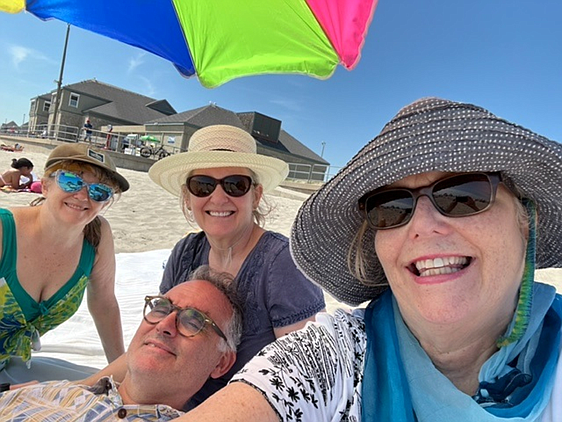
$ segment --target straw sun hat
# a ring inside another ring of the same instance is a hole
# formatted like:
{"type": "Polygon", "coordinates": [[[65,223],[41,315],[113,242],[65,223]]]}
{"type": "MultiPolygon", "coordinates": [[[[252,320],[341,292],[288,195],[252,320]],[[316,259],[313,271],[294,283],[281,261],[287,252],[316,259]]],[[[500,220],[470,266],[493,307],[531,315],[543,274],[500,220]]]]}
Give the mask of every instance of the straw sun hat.
{"type": "Polygon", "coordinates": [[[156,183],[175,196],[180,196],[181,187],[186,181],[188,174],[194,170],[215,168],[232,167],[248,168],[256,174],[259,183],[263,186],[264,192],[271,191],[283,181],[289,172],[288,165],[283,161],[276,158],[258,154],[255,140],[249,133],[237,127],[226,125],[212,125],[198,130],[192,135],[187,152],[172,155],[157,162],[149,169],[149,176],[156,183]]]}
{"type": "Polygon", "coordinates": [[[90,146],[90,145],[82,143],[72,143],[60,145],[53,149],[46,161],[45,170],[47,170],[61,161],[66,160],[71,160],[86,163],[103,169],[113,176],[118,183],[121,192],[126,192],[129,188],[129,183],[123,176],[119,174],[113,161],[107,152],[90,146]]]}
{"type": "Polygon", "coordinates": [[[353,239],[365,219],[358,207],[358,199],[369,191],[385,186],[411,175],[434,171],[452,172],[499,171],[516,185],[524,196],[536,201],[538,212],[536,268],[562,267],[562,146],[522,127],[504,120],[477,106],[435,98],[425,98],[406,106],[385,126],[380,134],[363,148],[340,172],[305,202],[299,211],[291,232],[291,253],[298,267],[311,280],[318,284],[337,299],[353,306],[375,298],[387,288],[388,284],[376,255],[374,247],[375,231],[369,228],[362,241],[368,261],[367,275],[373,285],[367,286],[352,276],[347,263],[347,255],[353,239]]]}

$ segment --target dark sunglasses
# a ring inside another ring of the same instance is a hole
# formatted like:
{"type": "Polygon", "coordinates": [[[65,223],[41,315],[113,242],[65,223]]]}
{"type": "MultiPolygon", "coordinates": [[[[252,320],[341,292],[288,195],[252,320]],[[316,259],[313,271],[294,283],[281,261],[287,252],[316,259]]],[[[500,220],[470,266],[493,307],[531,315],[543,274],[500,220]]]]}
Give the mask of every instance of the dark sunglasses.
{"type": "Polygon", "coordinates": [[[70,171],[59,169],[53,175],[60,189],[68,193],[73,193],[78,192],[85,187],[87,188],[88,194],[93,201],[100,202],[107,202],[114,194],[114,189],[107,185],[100,183],[93,183],[91,184],[86,182],[77,174],[70,171]]]}
{"type": "Polygon", "coordinates": [[[382,188],[368,193],[359,199],[359,209],[365,214],[368,224],[373,228],[378,230],[399,227],[408,223],[414,213],[418,198],[426,195],[438,211],[443,215],[449,217],[461,217],[474,215],[488,210],[494,201],[498,185],[501,181],[500,173],[468,173],[443,178],[430,185],[416,189],[396,188],[382,188]]]}
{"type": "Polygon", "coordinates": [[[200,311],[192,307],[181,308],[173,304],[170,299],[162,296],[145,296],[144,320],[150,324],[155,325],[157,324],[173,312],[177,311],[176,318],[176,326],[180,334],[185,337],[193,337],[202,331],[207,324],[223,339],[228,342],[227,338],[215,322],[200,311]]]}
{"type": "Polygon", "coordinates": [[[207,197],[213,193],[217,185],[221,186],[225,193],[232,197],[240,197],[245,195],[250,189],[253,183],[251,176],[241,175],[234,175],[228,176],[222,179],[216,179],[212,177],[203,175],[196,175],[187,178],[186,184],[189,191],[194,195],[198,197],[207,197]]]}

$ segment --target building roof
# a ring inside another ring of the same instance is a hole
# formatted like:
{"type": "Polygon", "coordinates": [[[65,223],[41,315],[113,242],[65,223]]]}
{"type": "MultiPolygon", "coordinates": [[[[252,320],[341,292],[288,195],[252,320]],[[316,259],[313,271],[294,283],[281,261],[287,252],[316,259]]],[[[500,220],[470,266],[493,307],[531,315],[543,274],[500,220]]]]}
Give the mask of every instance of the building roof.
{"type": "Polygon", "coordinates": [[[172,106],[165,100],[158,100],[101,82],[92,79],[64,86],[65,90],[99,99],[103,104],[84,111],[121,120],[130,124],[141,124],[167,115],[176,113],[172,106]]]}
{"type": "Polygon", "coordinates": [[[288,133],[282,129],[279,138],[279,142],[284,145],[291,154],[308,158],[316,161],[320,164],[324,164],[329,165],[327,161],[315,153],[295,138],[288,133]]]}
{"type": "Polygon", "coordinates": [[[246,129],[236,114],[229,110],[217,106],[213,103],[209,104],[209,105],[158,119],[149,123],[187,123],[192,126],[199,128],[217,124],[224,124],[246,129]]]}
{"type": "MultiPolygon", "coordinates": [[[[199,128],[217,124],[228,124],[248,131],[248,128],[243,123],[237,113],[220,107],[213,103],[199,108],[160,118],[147,123],[178,123],[187,124],[195,128],[199,128]]],[[[324,164],[329,165],[329,163],[292,136],[288,132],[281,130],[277,143],[265,142],[256,139],[257,143],[269,149],[274,149],[314,161],[320,164],[324,164]]],[[[246,112],[239,115],[247,115],[256,112],[246,112]]]]}
{"type": "Polygon", "coordinates": [[[50,101],[52,96],[51,93],[44,93],[46,94],[42,94],[37,97],[31,99],[33,100],[37,98],[39,98],[43,99],[47,101],[50,101]]]}
{"type": "Polygon", "coordinates": [[[1,124],[0,127],[1,128],[19,128],[19,125],[15,122],[12,119],[12,121],[5,123],[1,124]]]}

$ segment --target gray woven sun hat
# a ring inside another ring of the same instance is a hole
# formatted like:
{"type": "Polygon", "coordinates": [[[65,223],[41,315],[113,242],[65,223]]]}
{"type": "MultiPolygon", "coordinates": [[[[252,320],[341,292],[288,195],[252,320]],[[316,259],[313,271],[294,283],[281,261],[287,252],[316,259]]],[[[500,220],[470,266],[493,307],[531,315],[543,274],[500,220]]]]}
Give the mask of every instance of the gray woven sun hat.
{"type": "Polygon", "coordinates": [[[375,298],[389,286],[376,255],[374,247],[375,230],[369,228],[362,241],[368,260],[367,277],[371,282],[367,285],[358,280],[349,270],[347,256],[354,237],[365,219],[358,207],[358,199],[368,192],[390,184],[411,175],[433,171],[452,172],[499,171],[517,186],[523,197],[532,199],[537,205],[538,212],[536,268],[562,267],[562,145],[498,117],[480,107],[437,98],[424,98],[405,107],[385,126],[380,134],[357,153],[345,167],[302,205],[292,228],[290,242],[292,256],[300,270],[312,281],[319,285],[339,301],[355,306],[375,298]]]}

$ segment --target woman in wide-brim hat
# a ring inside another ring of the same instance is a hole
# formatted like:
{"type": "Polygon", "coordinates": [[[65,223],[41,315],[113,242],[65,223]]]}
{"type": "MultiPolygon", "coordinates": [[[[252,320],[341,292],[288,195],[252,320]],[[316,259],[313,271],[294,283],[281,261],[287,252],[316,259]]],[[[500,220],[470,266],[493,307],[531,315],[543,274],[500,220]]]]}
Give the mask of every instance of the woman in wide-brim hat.
{"type": "MultiPolygon", "coordinates": [[[[281,183],[288,174],[288,164],[276,158],[258,154],[255,139],[243,129],[227,125],[213,125],[197,130],[190,139],[188,151],[170,156],[155,163],[149,170],[149,176],[156,183],[180,199],[180,205],[188,220],[196,223],[201,231],[187,235],[176,244],[167,262],[160,288],[162,295],[176,285],[189,279],[189,274],[202,265],[209,265],[213,270],[228,273],[233,277],[244,306],[244,327],[235,365],[227,374],[218,379],[212,379],[191,399],[186,408],[195,406],[226,384],[230,377],[264,346],[290,331],[302,328],[318,312],[325,308],[323,294],[320,288],[309,281],[297,270],[289,252],[288,238],[278,233],[267,231],[262,227],[266,210],[262,210],[263,194],[271,191],[281,183]]],[[[117,373],[111,368],[106,368],[103,373],[117,373]]]]}
{"type": "Polygon", "coordinates": [[[368,306],[351,314],[339,310],[332,316],[320,313],[313,324],[266,347],[234,379],[227,389],[184,420],[275,421],[280,420],[329,421],[558,421],[562,420],[561,299],[554,287],[533,281],[535,268],[562,267],[562,146],[476,106],[428,97],[405,107],[338,174],[301,206],[291,234],[291,253],[300,270],[336,298],[354,306],[368,301],[368,306]],[[220,403],[229,403],[229,413],[221,418],[220,403]]]}
{"type": "Polygon", "coordinates": [[[110,363],[124,352],[120,312],[114,292],[115,272],[114,244],[110,224],[100,215],[120,194],[130,188],[127,180],[117,170],[108,154],[84,144],[64,144],[53,149],[46,162],[42,183],[42,195],[29,206],[0,210],[0,366],[0,381],[13,383],[35,380],[64,379],[81,379],[94,369],[83,373],[65,369],[57,373],[56,364],[50,369],[31,359],[31,350],[40,350],[40,337],[68,319],[76,312],[87,288],[89,309],[97,328],[107,358],[110,363]]]}

